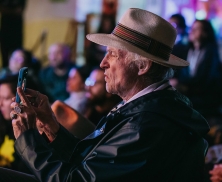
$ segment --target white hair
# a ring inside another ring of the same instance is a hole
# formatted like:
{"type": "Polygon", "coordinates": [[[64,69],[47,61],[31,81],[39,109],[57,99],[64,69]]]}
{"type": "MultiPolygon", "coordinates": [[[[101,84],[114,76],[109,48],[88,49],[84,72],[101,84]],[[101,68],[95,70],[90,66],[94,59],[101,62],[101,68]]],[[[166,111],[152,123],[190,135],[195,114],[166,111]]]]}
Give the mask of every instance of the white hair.
{"type": "Polygon", "coordinates": [[[174,74],[174,70],[171,68],[161,65],[157,63],[156,63],[150,59],[137,54],[138,53],[135,53],[127,51],[125,59],[126,63],[131,66],[134,65],[138,67],[138,68],[142,65],[147,64],[147,62],[152,61],[152,65],[150,69],[147,74],[147,77],[154,81],[166,80],[172,78],[174,74]],[[135,64],[130,64],[133,63],[135,64]]]}

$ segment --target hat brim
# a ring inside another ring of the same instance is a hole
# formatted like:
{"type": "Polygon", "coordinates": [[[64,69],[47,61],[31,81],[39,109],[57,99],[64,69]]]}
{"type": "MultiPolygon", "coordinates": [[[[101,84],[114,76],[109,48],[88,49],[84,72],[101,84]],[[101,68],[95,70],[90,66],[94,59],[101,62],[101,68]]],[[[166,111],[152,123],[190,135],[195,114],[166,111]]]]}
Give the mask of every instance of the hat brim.
{"type": "Polygon", "coordinates": [[[87,37],[87,39],[98,44],[105,46],[107,46],[121,49],[136,53],[144,57],[146,57],[152,60],[152,61],[167,67],[177,68],[189,66],[189,62],[186,61],[172,54],[170,54],[169,60],[165,60],[161,58],[148,53],[137,47],[132,44],[129,43],[112,34],[89,34],[85,37],[87,37]]]}

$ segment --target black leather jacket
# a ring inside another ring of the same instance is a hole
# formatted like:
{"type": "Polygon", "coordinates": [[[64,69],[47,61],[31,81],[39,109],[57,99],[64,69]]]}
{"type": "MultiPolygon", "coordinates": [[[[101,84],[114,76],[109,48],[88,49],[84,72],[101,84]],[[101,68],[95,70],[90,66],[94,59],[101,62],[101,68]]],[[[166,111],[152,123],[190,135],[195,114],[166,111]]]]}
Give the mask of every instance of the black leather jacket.
{"type": "Polygon", "coordinates": [[[24,132],[17,140],[15,144],[15,148],[33,172],[39,181],[49,182],[53,181],[122,181],[147,181],[151,182],[166,181],[184,182],[203,181],[204,162],[205,148],[203,140],[203,136],[208,132],[209,127],[205,119],[199,113],[192,109],[190,102],[187,98],[175,91],[163,90],[147,94],[125,105],[107,117],[102,119],[93,133],[81,141],[71,135],[62,126],[60,129],[56,138],[52,143],[48,144],[38,132],[34,129],[24,132]]]}

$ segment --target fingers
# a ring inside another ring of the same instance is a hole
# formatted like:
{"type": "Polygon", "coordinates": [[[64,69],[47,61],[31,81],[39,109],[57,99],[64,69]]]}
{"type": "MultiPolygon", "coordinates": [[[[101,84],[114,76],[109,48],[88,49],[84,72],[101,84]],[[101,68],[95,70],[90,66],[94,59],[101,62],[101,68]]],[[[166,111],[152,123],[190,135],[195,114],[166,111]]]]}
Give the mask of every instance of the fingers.
{"type": "Polygon", "coordinates": [[[26,131],[26,129],[25,125],[21,124],[19,121],[19,119],[13,119],[12,122],[12,124],[14,135],[16,139],[25,131],[26,131]]]}
{"type": "Polygon", "coordinates": [[[36,126],[40,134],[42,134],[44,130],[44,125],[41,121],[37,120],[36,122],[36,126]]]}
{"type": "Polygon", "coordinates": [[[19,96],[21,100],[21,103],[17,103],[15,102],[15,98],[16,97],[12,98],[11,108],[12,110],[10,114],[12,120],[12,124],[15,137],[16,138],[18,137],[25,131],[32,128],[36,128],[36,113],[32,106],[35,106],[36,102],[36,98],[37,98],[39,93],[36,91],[29,89],[28,88],[24,94],[24,91],[21,89],[23,88],[18,87],[17,90],[19,96]]]}
{"type": "Polygon", "coordinates": [[[14,135],[16,139],[25,131],[28,129],[27,122],[25,122],[25,120],[19,115],[14,111],[11,111],[10,115],[12,118],[12,124],[14,135]]]}
{"type": "Polygon", "coordinates": [[[23,105],[25,105],[30,107],[31,105],[37,107],[40,102],[39,96],[43,94],[41,94],[37,91],[29,89],[26,89],[25,93],[20,86],[19,88],[18,86],[17,91],[19,96],[20,96],[22,106],[23,105]]]}
{"type": "Polygon", "coordinates": [[[35,90],[31,90],[33,89],[26,88],[25,91],[26,94],[31,96],[35,96],[37,91],[35,90]]]}
{"type": "Polygon", "coordinates": [[[13,113],[10,113],[10,116],[11,120],[16,119],[17,118],[17,114],[13,113]]]}
{"type": "Polygon", "coordinates": [[[12,102],[11,105],[12,110],[10,114],[11,118],[12,119],[17,118],[15,119],[20,118],[20,121],[22,125],[25,125],[26,129],[32,128],[35,127],[36,113],[34,109],[30,105],[30,107],[23,105],[20,104],[15,102],[12,102]],[[16,115],[18,116],[15,116],[16,115]]]}
{"type": "Polygon", "coordinates": [[[33,108],[36,114],[37,119],[41,121],[42,122],[46,122],[50,121],[52,114],[50,110],[45,110],[47,109],[34,107],[33,108]]]}
{"type": "Polygon", "coordinates": [[[14,103],[16,99],[15,100],[16,97],[13,97],[12,100],[14,103]]]}
{"type": "Polygon", "coordinates": [[[24,125],[25,129],[28,129],[28,122],[25,120],[29,119],[27,118],[27,114],[22,111],[19,113],[15,110],[17,109],[15,109],[11,111],[10,114],[12,121],[14,120],[15,123],[15,120],[17,124],[21,126],[24,125]]]}
{"type": "Polygon", "coordinates": [[[12,102],[10,106],[13,111],[15,107],[18,106],[19,106],[19,104],[15,102],[12,102]]]}
{"type": "MultiPolygon", "coordinates": [[[[44,105],[44,103],[48,103],[48,97],[42,94],[38,91],[30,89],[26,89],[25,94],[24,91],[20,88],[18,88],[18,93],[22,101],[21,102],[23,105],[25,102],[25,105],[30,106],[38,107],[44,105]],[[30,105],[26,103],[28,103],[29,101],[30,105]],[[25,100],[22,100],[23,99],[25,100]]],[[[13,100],[14,102],[14,99],[13,100]]]]}
{"type": "Polygon", "coordinates": [[[26,96],[32,97],[33,98],[37,98],[35,99],[39,98],[41,99],[44,98],[48,98],[46,96],[42,94],[38,91],[30,89],[27,88],[25,91],[26,96]]]}
{"type": "Polygon", "coordinates": [[[14,111],[18,114],[22,113],[22,108],[21,107],[23,106],[18,107],[20,106],[15,106],[14,109],[14,111]]]}
{"type": "Polygon", "coordinates": [[[21,87],[19,87],[18,86],[17,91],[22,103],[22,105],[24,105],[28,107],[32,107],[31,106],[28,99],[25,94],[21,87]]]}

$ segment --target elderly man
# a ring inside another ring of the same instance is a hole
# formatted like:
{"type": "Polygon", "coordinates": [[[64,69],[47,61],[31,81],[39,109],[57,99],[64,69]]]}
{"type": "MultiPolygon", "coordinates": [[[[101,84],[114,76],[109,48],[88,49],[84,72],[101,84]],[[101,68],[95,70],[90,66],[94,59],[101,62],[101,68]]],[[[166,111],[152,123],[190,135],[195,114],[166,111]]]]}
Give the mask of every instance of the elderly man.
{"type": "Polygon", "coordinates": [[[25,93],[19,88],[17,89],[22,101],[22,105],[14,102],[11,104],[12,110],[11,114],[13,118],[12,122],[15,136],[17,139],[15,145],[16,150],[30,168],[38,180],[47,182],[54,181],[168,181],[182,182],[203,181],[204,159],[207,147],[203,137],[209,130],[206,120],[196,111],[192,107],[189,99],[179,93],[169,85],[168,79],[172,74],[172,68],[187,66],[187,62],[170,54],[176,37],[176,31],[169,23],[160,17],[147,11],[135,8],[127,10],[112,33],[113,34],[99,34],[87,35],[88,39],[99,44],[107,46],[107,54],[100,64],[104,71],[107,92],[117,94],[124,100],[104,118],[100,121],[94,132],[81,141],[67,132],[63,127],[59,125],[51,110],[46,96],[39,94],[36,100],[37,107],[32,107],[28,100],[29,96],[36,97],[36,91],[27,89],[25,93]],[[41,129],[44,131],[42,135],[37,131],[41,129]],[[22,112],[16,112],[19,106],[22,112]]]}

